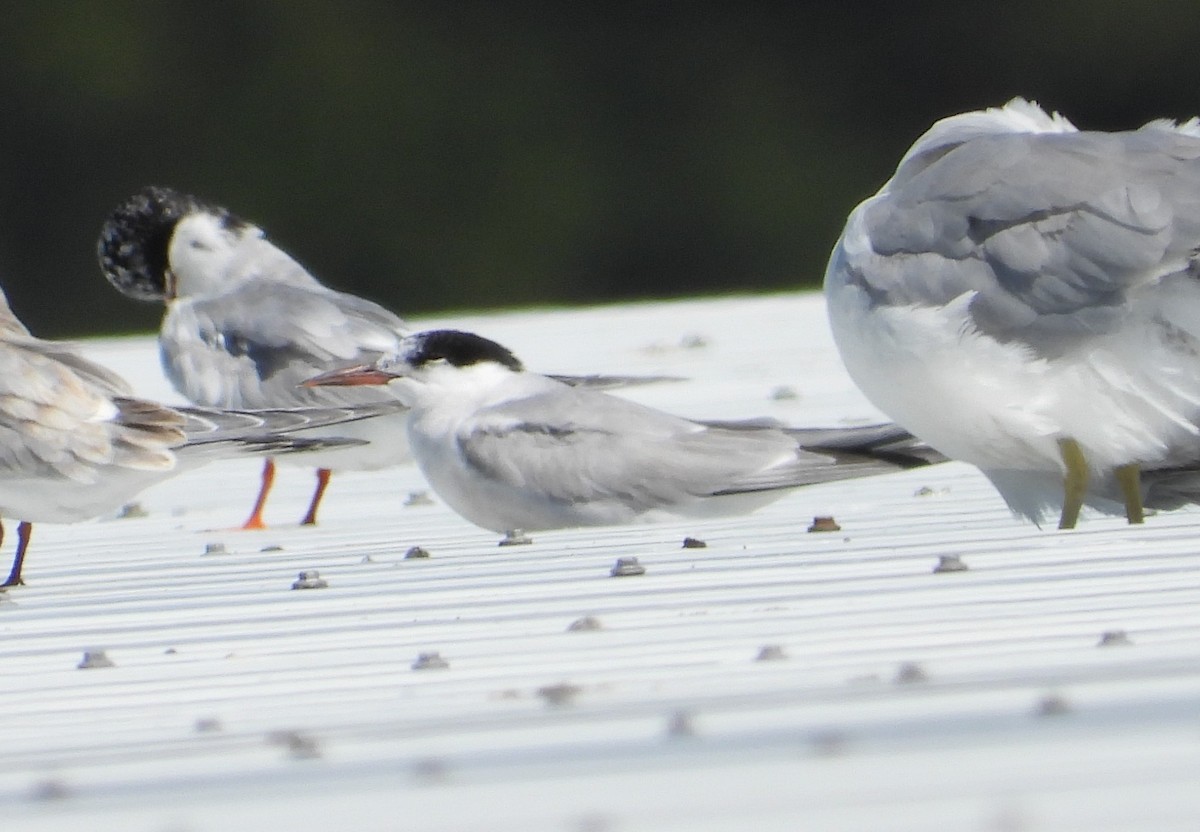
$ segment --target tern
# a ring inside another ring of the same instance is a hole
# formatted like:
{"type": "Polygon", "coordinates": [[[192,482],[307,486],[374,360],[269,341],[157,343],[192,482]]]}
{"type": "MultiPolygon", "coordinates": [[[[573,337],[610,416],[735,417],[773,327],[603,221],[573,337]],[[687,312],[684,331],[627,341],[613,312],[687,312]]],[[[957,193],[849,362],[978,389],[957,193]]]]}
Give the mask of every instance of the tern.
{"type": "MultiPolygon", "coordinates": [[[[402,319],[373,302],[325,287],[292,257],[267,239],[262,229],[211,203],[167,187],[146,187],[118,206],[103,224],[97,251],[103,273],[118,290],[135,299],[166,304],[159,339],[162,363],[172,385],[191,402],[210,407],[246,409],[377,404],[392,398],[384,391],[366,389],[335,392],[300,387],[301,381],[332,367],[358,364],[394,352],[407,330],[402,319]]],[[[372,471],[409,460],[403,441],[384,446],[367,444],[333,449],[293,462],[317,466],[317,486],[301,524],[313,525],[333,468],[372,471]]],[[[243,528],[264,528],[263,513],[276,470],[271,458],[265,461],[259,494],[243,528]]],[[[368,441],[381,429],[376,421],[360,424],[358,437],[368,441]]],[[[403,412],[390,418],[403,421],[403,412]]],[[[387,433],[403,433],[395,426],[387,433]]]]}
{"type": "Polygon", "coordinates": [[[1060,529],[1074,528],[1084,506],[1142,523],[1146,509],[1169,509],[1200,500],[1200,185],[1200,123],[1159,120],[1127,132],[1080,131],[1067,119],[1020,98],[1004,106],[950,117],[935,123],[904,155],[891,179],[850,214],[824,276],[828,313],[837,346],[853,380],[879,409],[941,454],[975,465],[990,479],[1014,514],[1039,523],[1056,515],[1060,529]]]}
{"type": "Polygon", "coordinates": [[[434,330],[407,336],[397,354],[360,367],[330,371],[306,382],[311,386],[387,386],[412,409],[406,427],[411,452],[434,491],[457,513],[477,526],[497,532],[622,524],[671,516],[712,516],[750,512],[802,485],[879,473],[927,463],[911,437],[892,426],[790,432],[763,422],[707,423],[682,418],[595,390],[572,386],[528,370],[506,347],[479,335],[453,330],[434,330]],[[805,447],[806,436],[822,447],[805,447]]]}

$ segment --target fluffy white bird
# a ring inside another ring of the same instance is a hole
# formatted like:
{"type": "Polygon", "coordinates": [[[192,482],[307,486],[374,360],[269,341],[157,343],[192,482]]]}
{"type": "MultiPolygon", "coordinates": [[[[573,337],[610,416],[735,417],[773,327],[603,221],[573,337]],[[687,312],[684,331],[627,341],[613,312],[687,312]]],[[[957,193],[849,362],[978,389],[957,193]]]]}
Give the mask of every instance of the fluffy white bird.
{"type": "Polygon", "coordinates": [[[325,373],[307,383],[314,386],[388,385],[412,409],[406,426],[411,452],[431,485],[449,507],[474,524],[498,532],[631,523],[664,515],[710,516],[751,511],[801,485],[877,473],[926,462],[919,454],[908,455],[909,437],[890,425],[854,431],[813,431],[809,435],[828,450],[805,450],[801,438],[780,429],[752,423],[702,423],[670,415],[599,391],[569,386],[555,379],[524,370],[520,361],[503,346],[474,334],[450,330],[421,332],[406,338],[396,355],[370,365],[325,373]]]}
{"type": "MultiPolygon", "coordinates": [[[[121,292],[136,299],[166,304],[159,339],[163,367],[176,389],[191,402],[209,407],[246,409],[362,405],[391,401],[388,391],[366,388],[333,391],[301,387],[301,382],[327,369],[364,363],[395,352],[406,330],[402,319],[375,303],[323,286],[293,258],[267,240],[262,229],[236,217],[226,209],[168,188],[146,187],[115,209],[103,226],[98,245],[99,262],[106,277],[121,292]]],[[[291,461],[317,467],[317,487],[301,524],[314,524],[332,469],[375,470],[408,461],[408,450],[403,440],[402,413],[395,414],[395,425],[384,425],[388,418],[362,423],[347,431],[350,436],[368,441],[382,433],[393,441],[333,449],[291,461]]],[[[265,461],[260,492],[244,528],[262,528],[264,506],[274,478],[274,462],[265,461]]]]}
{"type": "Polygon", "coordinates": [[[1037,522],[1056,514],[1061,528],[1074,527],[1083,504],[1142,523],[1144,508],[1173,508],[1200,498],[1200,267],[1200,123],[1156,121],[1128,133],[1080,132],[1066,119],[1019,98],[1002,107],[952,116],[934,124],[905,154],[890,181],[852,212],[827,268],[825,289],[834,336],[851,376],[876,406],[940,452],[980,467],[1016,514],[1037,522]]]}
{"type": "Polygon", "coordinates": [[[33,337],[14,315],[0,291],[0,515],[19,519],[19,541],[11,572],[0,588],[19,584],[33,522],[71,523],[111,512],[136,493],[179,472],[211,460],[242,454],[283,454],[359,443],[325,436],[330,431],[339,434],[366,417],[387,417],[401,407],[396,401],[354,408],[321,408],[244,412],[197,408],[173,408],[133,396],[127,384],[113,372],[80,356],[72,345],[33,337]]]}

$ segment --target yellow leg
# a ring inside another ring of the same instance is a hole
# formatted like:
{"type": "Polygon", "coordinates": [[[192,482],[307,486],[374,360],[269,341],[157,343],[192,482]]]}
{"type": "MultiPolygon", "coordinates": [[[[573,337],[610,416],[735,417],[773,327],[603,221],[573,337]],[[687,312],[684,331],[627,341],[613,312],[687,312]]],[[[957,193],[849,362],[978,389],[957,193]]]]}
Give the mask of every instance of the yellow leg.
{"type": "Polygon", "coordinates": [[[1114,474],[1123,494],[1129,524],[1140,524],[1144,522],[1144,512],[1140,482],[1140,469],[1137,462],[1115,468],[1114,474]]]}
{"type": "Polygon", "coordinates": [[[1076,525],[1086,492],[1089,475],[1087,462],[1083,452],[1078,443],[1073,439],[1065,438],[1058,441],[1061,456],[1066,467],[1064,479],[1064,501],[1058,529],[1072,529],[1076,525]]]}

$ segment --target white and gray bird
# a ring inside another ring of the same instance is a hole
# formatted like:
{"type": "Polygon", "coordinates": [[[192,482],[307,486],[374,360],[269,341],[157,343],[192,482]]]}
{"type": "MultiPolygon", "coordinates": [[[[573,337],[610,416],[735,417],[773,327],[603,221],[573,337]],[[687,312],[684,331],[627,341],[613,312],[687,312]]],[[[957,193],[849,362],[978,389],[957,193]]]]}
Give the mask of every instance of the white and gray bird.
{"type": "Polygon", "coordinates": [[[71,523],[112,512],[136,493],[171,476],[208,461],[245,454],[281,454],[359,444],[358,440],[333,437],[365,418],[386,418],[401,406],[395,401],[352,408],[317,408],[255,412],[194,408],[174,408],[134,396],[125,381],[113,372],[80,356],[72,344],[38,339],[20,323],[0,291],[0,516],[19,519],[19,542],[9,576],[0,587],[18,585],[33,522],[71,523]]]}
{"type": "Polygon", "coordinates": [[[910,454],[911,437],[892,426],[791,432],[755,423],[703,423],[674,416],[596,390],[569,386],[555,379],[529,371],[503,346],[472,333],[437,329],[407,337],[396,355],[360,367],[331,371],[307,382],[314,386],[388,385],[412,409],[406,426],[411,451],[433,489],[449,507],[474,524],[496,532],[621,524],[675,515],[704,517],[749,512],[801,485],[879,473],[927,463],[920,448],[910,454]],[[806,437],[824,449],[803,447],[806,437]]]}
{"type": "Polygon", "coordinates": [[[1156,121],[1129,132],[1081,132],[1064,118],[1018,98],[1002,107],[952,116],[934,124],[905,154],[890,181],[852,212],[827,268],[825,290],[833,333],[850,375],[876,407],[943,454],[975,465],[991,480],[1014,513],[1036,522],[1057,514],[1060,528],[1073,528],[1083,505],[1142,523],[1144,508],[1173,508],[1200,500],[1200,202],[1200,123],[1156,121]]]}
{"type": "MultiPolygon", "coordinates": [[[[364,405],[394,400],[387,391],[374,389],[324,390],[302,387],[300,382],[330,368],[361,364],[395,352],[407,329],[399,317],[373,302],[325,287],[294,259],[267,239],[262,229],[239,218],[223,208],[169,188],[147,186],[116,208],[104,223],[98,244],[99,263],[108,280],[121,292],[136,299],[166,304],[159,339],[162,363],[169,380],[185,398],[201,406],[245,409],[364,405]]],[[[313,525],[332,470],[377,470],[410,460],[405,442],[394,441],[340,448],[290,461],[317,467],[317,487],[301,523],[313,525]]],[[[403,436],[403,412],[389,418],[346,427],[349,436],[369,441],[378,435],[403,436]]],[[[263,528],[263,509],[276,472],[270,458],[265,462],[260,491],[244,528],[263,528]]]]}

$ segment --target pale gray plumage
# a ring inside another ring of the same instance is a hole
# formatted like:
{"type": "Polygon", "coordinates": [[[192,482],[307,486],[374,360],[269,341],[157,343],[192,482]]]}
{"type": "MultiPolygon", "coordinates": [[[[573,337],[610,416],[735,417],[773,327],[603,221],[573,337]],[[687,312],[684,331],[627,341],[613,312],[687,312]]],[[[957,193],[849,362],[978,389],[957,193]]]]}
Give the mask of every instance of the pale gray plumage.
{"type": "Polygon", "coordinates": [[[165,188],[146,188],[118,207],[104,224],[99,243],[100,264],[111,282],[130,296],[167,304],[159,339],[164,367],[177,390],[202,406],[248,408],[376,403],[391,399],[385,391],[366,389],[334,391],[301,387],[300,383],[317,372],[372,360],[395,351],[407,328],[399,317],[375,303],[324,286],[287,253],[270,242],[261,229],[195,197],[165,188]]]}
{"type": "Polygon", "coordinates": [[[300,405],[326,405],[379,402],[393,398],[383,391],[366,389],[349,393],[303,387],[301,383],[322,370],[375,360],[397,347],[403,331],[399,319],[369,301],[327,290],[281,284],[258,278],[232,284],[223,294],[174,301],[164,319],[160,339],[164,367],[173,385],[192,401],[220,407],[254,407],[300,405]]]}
{"type": "Polygon", "coordinates": [[[1147,507],[1173,507],[1183,474],[1155,472],[1193,467],[1200,458],[1200,270],[1200,129],[1195,121],[1180,125],[1161,121],[1124,133],[1078,132],[1068,121],[1019,99],[1002,108],[954,116],[935,124],[905,155],[892,179],[851,214],[826,273],[826,294],[835,338],[853,378],[879,408],[943,454],[973,463],[991,478],[1015,512],[1035,520],[1064,509],[1064,478],[1071,469],[1085,477],[1083,501],[1101,511],[1128,511],[1133,522],[1137,470],[1143,473],[1142,497],[1147,507]],[[1075,446],[1082,453],[1078,464],[1066,462],[1075,446]]]}
{"type": "MultiPolygon", "coordinates": [[[[541,393],[527,383],[522,398],[481,408],[456,433],[453,451],[461,467],[488,484],[481,489],[496,492],[476,509],[514,503],[513,494],[520,494],[526,509],[480,524],[497,531],[630,522],[655,510],[684,512],[721,513],[712,497],[769,492],[823,479],[836,467],[832,456],[805,452],[783,432],[769,429],[747,431],[703,425],[593,391],[573,389],[551,381],[541,393]]],[[[411,429],[418,432],[437,417],[418,404],[411,429]]],[[[847,468],[840,468],[837,476],[855,476],[847,468]]],[[[424,445],[421,436],[409,434],[415,444],[424,445]]]]}
{"type": "MultiPolygon", "coordinates": [[[[368,405],[394,401],[387,391],[367,388],[335,391],[301,387],[302,381],[328,369],[365,363],[395,351],[407,328],[400,318],[377,304],[324,286],[288,254],[270,242],[261,229],[234,216],[228,210],[168,188],[152,187],[143,189],[117,208],[104,224],[97,249],[102,269],[112,284],[131,297],[166,304],[159,340],[163,366],[174,387],[192,402],[208,407],[237,408],[368,405]]],[[[302,464],[318,467],[318,487],[304,522],[313,523],[330,469],[375,470],[409,460],[401,426],[380,427],[387,418],[346,427],[347,434],[367,442],[380,435],[401,436],[397,441],[337,448],[307,457],[302,464]]],[[[246,527],[261,527],[263,507],[275,468],[268,462],[260,495],[246,527]]],[[[402,411],[391,417],[402,423],[402,411]]]]}
{"type": "Polygon", "coordinates": [[[999,340],[1025,343],[1041,355],[1057,355],[1084,337],[1092,337],[1120,327],[1129,290],[1178,272],[1190,278],[1200,226],[1200,139],[1174,130],[1152,129],[1122,134],[1070,133],[1016,133],[981,137],[948,151],[944,146],[908,159],[890,183],[889,198],[867,205],[860,220],[878,259],[870,268],[848,268],[848,276],[881,304],[945,305],[968,291],[976,292],[969,309],[973,325],[999,340]]]}
{"type": "Polygon", "coordinates": [[[407,428],[412,453],[433,488],[451,508],[478,526],[496,531],[621,524],[668,515],[712,516],[750,511],[800,485],[878,473],[925,462],[919,454],[907,454],[908,435],[890,428],[869,428],[854,441],[850,431],[816,431],[813,438],[831,447],[808,449],[785,430],[760,423],[703,423],[681,418],[594,390],[570,386],[526,370],[500,345],[469,333],[437,330],[408,337],[397,358],[378,362],[375,367],[329,373],[314,380],[316,384],[388,383],[412,407],[407,428]],[[890,459],[871,456],[872,446],[888,446],[896,455],[890,459]]]}

